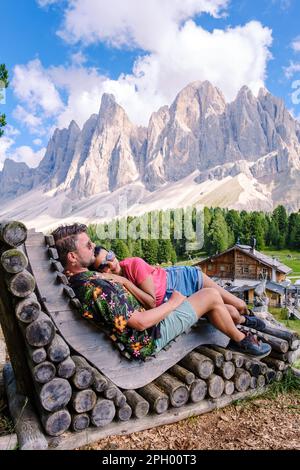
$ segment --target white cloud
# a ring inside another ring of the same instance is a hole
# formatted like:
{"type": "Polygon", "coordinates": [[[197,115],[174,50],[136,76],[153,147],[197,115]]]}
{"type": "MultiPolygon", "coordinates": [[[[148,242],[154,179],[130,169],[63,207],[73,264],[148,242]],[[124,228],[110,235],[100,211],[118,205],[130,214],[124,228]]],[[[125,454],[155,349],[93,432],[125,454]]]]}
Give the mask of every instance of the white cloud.
{"type": "Polygon", "coordinates": [[[3,164],[6,158],[9,158],[8,153],[9,150],[12,145],[13,145],[14,141],[14,140],[4,134],[5,135],[0,138],[0,170],[2,170],[3,164]]]}
{"type": "Polygon", "coordinates": [[[39,117],[36,116],[28,111],[23,107],[21,105],[17,105],[13,112],[13,117],[19,121],[28,128],[29,132],[33,134],[43,134],[46,132],[43,128],[43,120],[39,117]]]}
{"type": "Polygon", "coordinates": [[[61,109],[63,108],[63,103],[58,92],[55,87],[55,86],[49,77],[47,71],[42,67],[41,62],[37,59],[31,61],[26,65],[16,65],[14,69],[14,74],[12,82],[12,86],[15,94],[19,99],[26,103],[31,110],[41,109],[46,114],[50,116],[57,113],[61,109]]]}
{"type": "Polygon", "coordinates": [[[107,92],[113,93],[118,101],[125,109],[132,121],[138,124],[147,125],[151,113],[163,105],[170,104],[180,90],[189,83],[195,80],[208,80],[221,89],[228,101],[232,100],[243,85],[248,85],[255,94],[264,83],[267,61],[271,56],[269,51],[272,41],[272,31],[257,21],[252,21],[242,26],[220,30],[207,31],[190,19],[197,14],[205,12],[216,17],[224,13],[229,0],[153,0],[149,1],[131,0],[69,0],[65,15],[62,35],[66,41],[88,44],[106,41],[118,47],[137,46],[144,51],[144,55],[136,58],[131,74],[122,74],[116,81],[102,75],[94,68],[83,67],[85,57],[82,52],[73,55],[71,67],[62,66],[44,69],[38,60],[32,61],[25,66],[16,67],[18,74],[16,91],[27,104],[31,113],[37,116],[30,108],[31,101],[35,103],[34,109],[42,109],[45,118],[51,114],[59,127],[66,127],[73,118],[81,127],[91,114],[98,111],[102,93],[107,92]],[[66,106],[62,107],[62,99],[59,94],[62,89],[67,95],[66,106]],[[28,86],[21,85],[25,74],[29,80],[28,86]],[[37,90],[35,85],[38,77],[41,84],[37,90]]]}
{"type": "Polygon", "coordinates": [[[293,41],[291,45],[294,51],[296,52],[300,52],[300,36],[296,37],[293,41]]]}
{"type": "Polygon", "coordinates": [[[87,60],[86,56],[81,51],[78,52],[71,55],[71,59],[72,65],[76,66],[80,66],[84,64],[87,60]]]}
{"type": "Polygon", "coordinates": [[[35,152],[28,146],[20,146],[13,149],[12,148],[15,143],[13,139],[5,135],[0,139],[0,171],[2,170],[4,162],[7,158],[11,159],[17,162],[22,162],[26,163],[30,167],[37,167],[40,162],[44,156],[47,148],[41,148],[35,152]]]}
{"type": "Polygon", "coordinates": [[[62,112],[57,116],[57,123],[58,127],[67,127],[73,118],[81,128],[87,119],[94,113],[98,113],[100,104],[101,96],[103,93],[103,84],[107,79],[106,77],[99,75],[96,69],[72,66],[68,68],[62,66],[49,68],[49,74],[54,83],[57,88],[66,90],[68,95],[67,104],[62,112]]]}
{"type": "Polygon", "coordinates": [[[35,152],[33,151],[31,147],[27,146],[21,146],[16,148],[14,152],[9,157],[18,162],[23,162],[27,164],[28,166],[33,168],[37,167],[40,162],[44,156],[46,151],[46,148],[42,148],[35,152]]]}
{"type": "Polygon", "coordinates": [[[69,0],[65,15],[63,27],[59,33],[67,42],[74,43],[81,41],[85,44],[106,41],[115,46],[125,45],[130,46],[137,46],[145,50],[152,51],[160,49],[160,44],[172,31],[176,32],[182,22],[200,13],[208,13],[217,18],[227,7],[229,0],[152,0],[145,1],[137,0],[87,0],[69,0]]]}
{"type": "Polygon", "coordinates": [[[20,135],[20,131],[11,125],[9,123],[5,128],[5,135],[10,137],[13,136],[20,135]]]}
{"type": "Polygon", "coordinates": [[[40,139],[34,139],[33,141],[34,145],[39,146],[43,145],[42,144],[42,140],[40,139]]]}
{"type": "Polygon", "coordinates": [[[285,76],[290,79],[291,78],[297,73],[300,72],[300,63],[295,63],[292,61],[290,61],[290,63],[288,67],[284,67],[285,76]]]}
{"type": "Polygon", "coordinates": [[[37,0],[38,5],[41,7],[43,7],[51,5],[62,1],[60,0],[37,0]]]}

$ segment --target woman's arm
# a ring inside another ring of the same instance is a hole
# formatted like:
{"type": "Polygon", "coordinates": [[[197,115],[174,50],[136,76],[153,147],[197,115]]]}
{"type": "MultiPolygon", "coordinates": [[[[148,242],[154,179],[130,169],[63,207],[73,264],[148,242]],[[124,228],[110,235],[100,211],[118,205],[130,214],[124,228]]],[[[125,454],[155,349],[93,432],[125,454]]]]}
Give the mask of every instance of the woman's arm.
{"type": "Polygon", "coordinates": [[[140,286],[135,285],[129,280],[125,277],[107,273],[102,273],[101,275],[103,279],[111,280],[119,283],[125,287],[146,309],[151,309],[156,307],[155,288],[153,280],[152,275],[147,276],[140,286]]]}
{"type": "Polygon", "coordinates": [[[158,307],[145,311],[134,311],[127,323],[129,327],[130,327],[139,331],[142,331],[146,329],[155,325],[165,318],[183,302],[187,298],[177,291],[174,291],[169,300],[158,307]]]}

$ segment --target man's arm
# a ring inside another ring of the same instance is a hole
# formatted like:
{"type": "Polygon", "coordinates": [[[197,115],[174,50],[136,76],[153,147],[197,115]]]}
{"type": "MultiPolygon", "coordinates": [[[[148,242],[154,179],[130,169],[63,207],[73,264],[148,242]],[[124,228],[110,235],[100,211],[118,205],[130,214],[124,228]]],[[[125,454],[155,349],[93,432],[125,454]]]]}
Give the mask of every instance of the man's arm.
{"type": "Polygon", "coordinates": [[[158,307],[145,311],[139,311],[135,310],[131,315],[127,323],[129,327],[139,331],[142,331],[155,325],[165,318],[183,302],[187,298],[177,291],[174,291],[170,298],[168,302],[164,303],[158,307]]]}

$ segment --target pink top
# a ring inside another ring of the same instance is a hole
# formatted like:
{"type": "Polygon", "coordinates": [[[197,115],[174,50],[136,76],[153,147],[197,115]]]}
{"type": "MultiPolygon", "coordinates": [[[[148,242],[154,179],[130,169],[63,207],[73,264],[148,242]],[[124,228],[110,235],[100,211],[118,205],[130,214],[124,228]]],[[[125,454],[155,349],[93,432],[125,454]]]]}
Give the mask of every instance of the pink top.
{"type": "Polygon", "coordinates": [[[132,258],[128,258],[120,262],[124,277],[128,279],[133,283],[138,286],[150,275],[152,275],[153,280],[155,288],[156,306],[159,306],[163,301],[166,293],[167,281],[167,275],[165,270],[161,268],[152,266],[147,263],[142,259],[138,257],[134,257],[132,258]]]}

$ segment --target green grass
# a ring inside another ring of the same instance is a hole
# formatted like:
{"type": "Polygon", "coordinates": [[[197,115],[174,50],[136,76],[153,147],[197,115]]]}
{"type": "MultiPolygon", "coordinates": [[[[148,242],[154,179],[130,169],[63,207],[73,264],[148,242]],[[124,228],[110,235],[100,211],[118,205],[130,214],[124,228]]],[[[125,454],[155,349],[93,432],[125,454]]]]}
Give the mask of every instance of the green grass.
{"type": "Polygon", "coordinates": [[[283,308],[279,308],[269,307],[268,309],[271,314],[281,323],[288,328],[295,331],[300,335],[300,320],[295,319],[297,320],[288,319],[287,316],[287,310],[283,308]]]}
{"type": "Polygon", "coordinates": [[[300,278],[300,251],[290,250],[284,249],[286,250],[271,250],[267,249],[261,252],[265,253],[264,254],[271,257],[274,256],[279,259],[279,261],[291,268],[294,271],[288,276],[299,276],[300,278]]]}
{"type": "Polygon", "coordinates": [[[291,370],[287,370],[283,378],[280,382],[273,382],[265,394],[262,395],[262,397],[273,399],[277,397],[278,395],[286,393],[292,393],[300,398],[300,378],[294,375],[291,370]]]}

